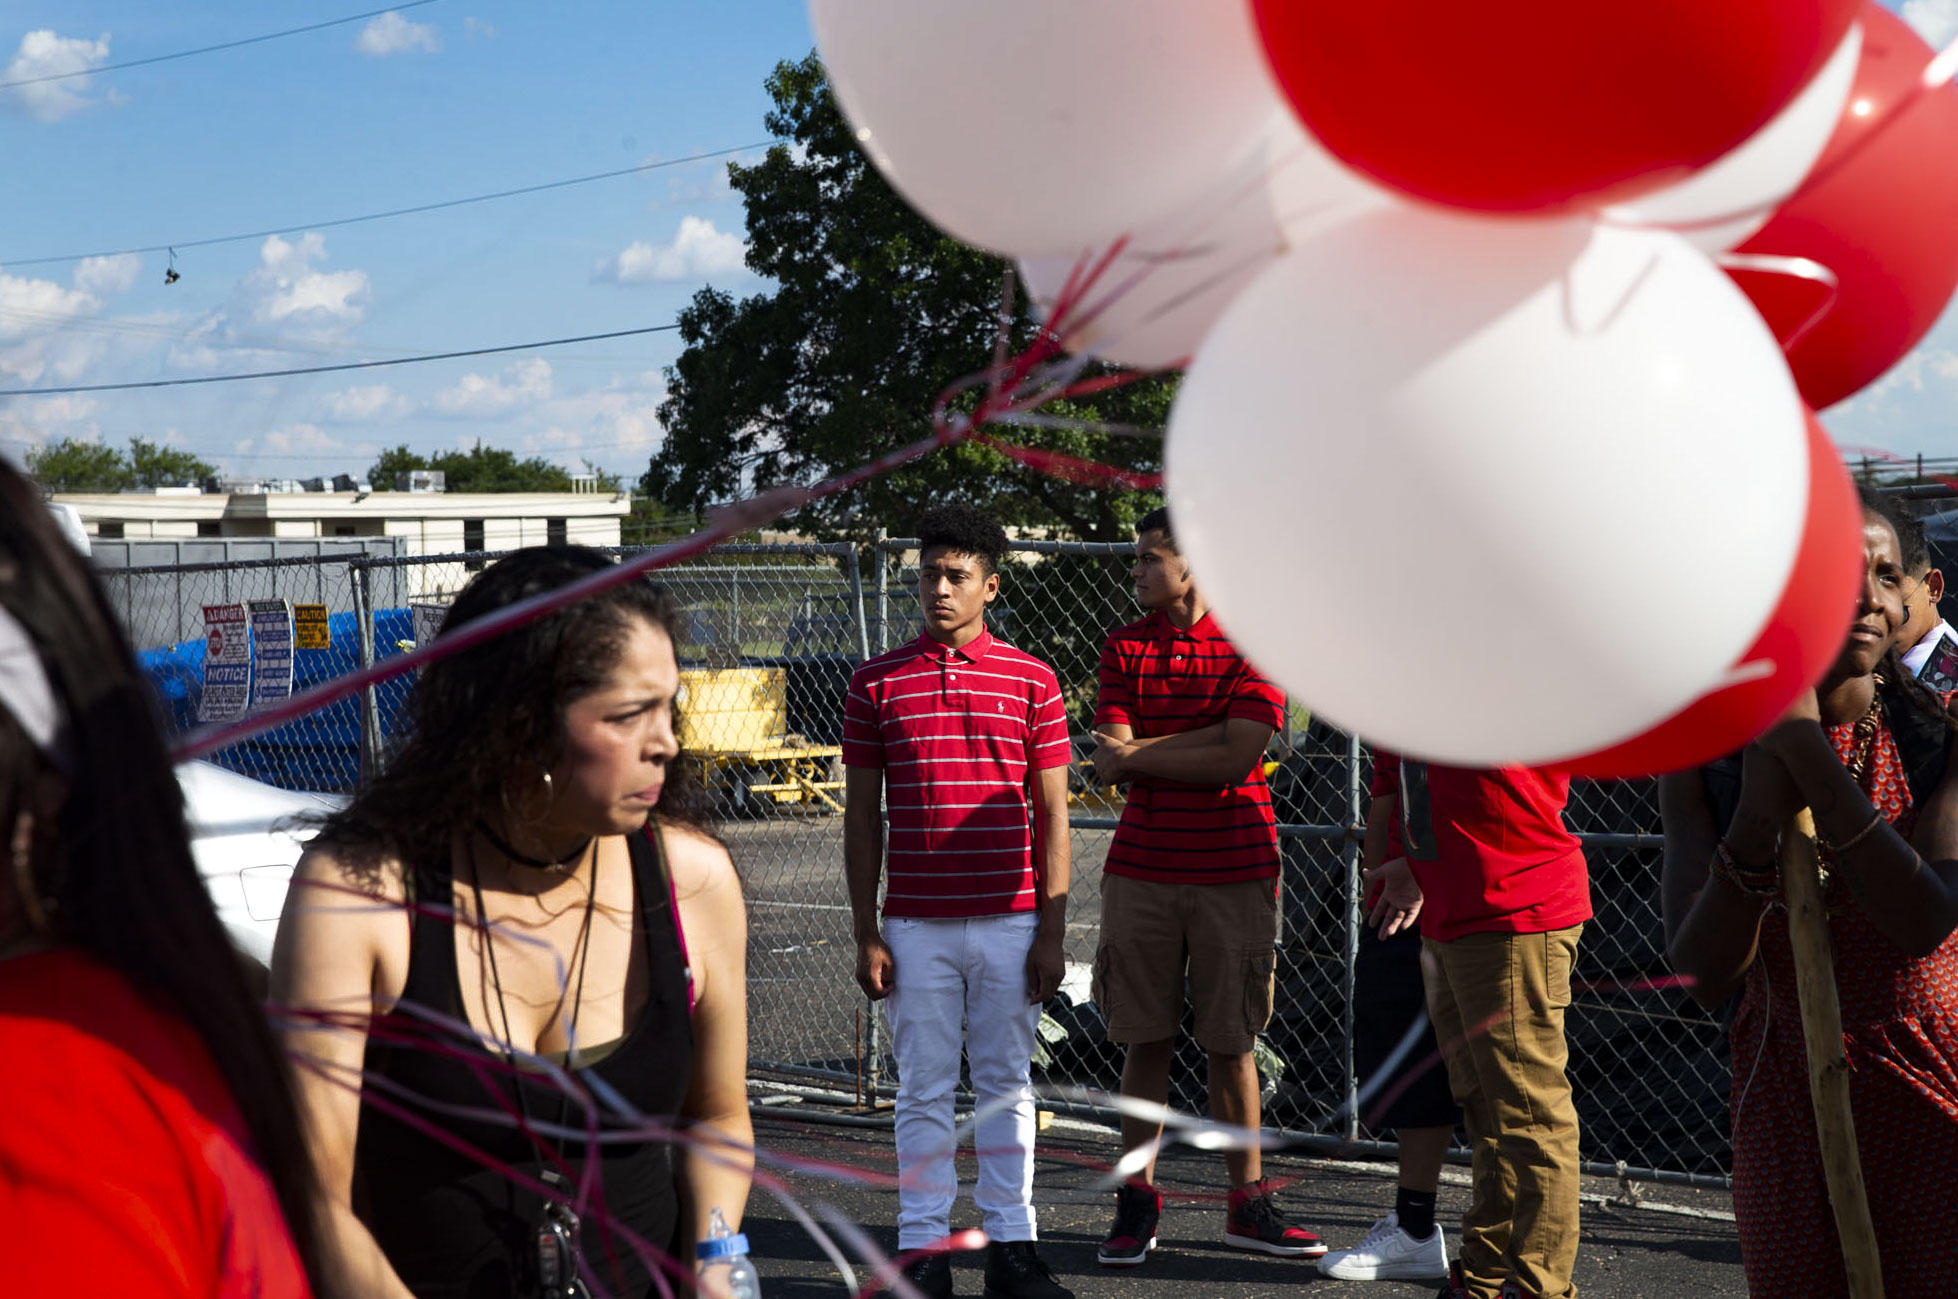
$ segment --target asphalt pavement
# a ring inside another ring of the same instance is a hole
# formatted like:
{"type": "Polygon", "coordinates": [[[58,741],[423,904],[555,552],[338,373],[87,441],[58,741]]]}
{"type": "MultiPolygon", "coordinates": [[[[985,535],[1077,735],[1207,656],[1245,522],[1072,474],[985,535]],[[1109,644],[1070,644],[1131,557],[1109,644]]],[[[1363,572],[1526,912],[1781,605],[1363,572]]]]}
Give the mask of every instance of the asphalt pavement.
{"type": "MultiPolygon", "coordinates": [[[[1313,1295],[1389,1298],[1433,1295],[1435,1283],[1341,1282],[1320,1278],[1311,1262],[1247,1254],[1223,1245],[1223,1170],[1220,1156],[1186,1149],[1166,1151],[1157,1176],[1170,1202],[1161,1224],[1159,1247],[1142,1267],[1117,1271],[1098,1268],[1094,1252],[1112,1217],[1112,1195],[1094,1185],[1119,1148],[1112,1130],[1060,1117],[1040,1136],[1035,1182],[1043,1256],[1080,1299],[1263,1299],[1311,1286],[1313,1295]]],[[[1746,1292],[1727,1193],[1686,1187],[1640,1187],[1641,1206],[1627,1204],[1616,1182],[1586,1178],[1577,1284],[1586,1299],[1644,1299],[1679,1295],[1744,1296],[1746,1292]]],[[[841,1127],[798,1117],[798,1111],[834,1111],[757,1082],[756,1139],[767,1161],[797,1164],[781,1175],[798,1202],[822,1219],[824,1208],[863,1230],[884,1251],[895,1249],[894,1151],[889,1127],[841,1127]]],[[[1293,1220],[1323,1236],[1334,1249],[1356,1242],[1393,1203],[1393,1170],[1387,1166],[1278,1153],[1266,1156],[1266,1176],[1290,1182],[1278,1198],[1293,1220]]],[[[781,1202],[757,1186],[746,1223],[767,1299],[837,1299],[850,1293],[837,1268],[781,1202]]],[[[1441,1193],[1440,1216],[1454,1250],[1458,1222],[1467,1202],[1466,1171],[1450,1167],[1441,1193]]],[[[980,1225],[968,1195],[974,1167],[968,1150],[958,1160],[963,1192],[954,1212],[954,1229],[980,1225]]],[[[981,1255],[956,1257],[957,1294],[979,1296],[981,1255]]]]}

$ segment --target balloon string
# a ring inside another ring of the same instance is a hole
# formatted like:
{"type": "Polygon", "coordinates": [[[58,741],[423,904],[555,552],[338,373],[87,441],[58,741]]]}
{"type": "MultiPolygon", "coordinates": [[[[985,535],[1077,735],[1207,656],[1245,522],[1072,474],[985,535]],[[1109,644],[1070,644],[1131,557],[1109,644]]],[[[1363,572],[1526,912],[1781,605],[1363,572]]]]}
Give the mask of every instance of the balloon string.
{"type": "Polygon", "coordinates": [[[1790,353],[1834,308],[1840,296],[1840,279],[1831,268],[1808,257],[1728,252],[1715,256],[1716,263],[1726,270],[1781,275],[1819,285],[1825,291],[1821,301],[1786,338],[1778,339],[1784,353],[1790,353]]]}

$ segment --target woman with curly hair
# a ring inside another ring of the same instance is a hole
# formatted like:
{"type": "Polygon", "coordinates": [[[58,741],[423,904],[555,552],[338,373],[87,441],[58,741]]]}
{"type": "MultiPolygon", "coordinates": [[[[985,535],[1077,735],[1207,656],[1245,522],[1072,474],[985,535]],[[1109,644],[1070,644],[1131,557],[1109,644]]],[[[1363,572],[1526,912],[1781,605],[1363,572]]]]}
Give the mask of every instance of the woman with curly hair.
{"type": "Polygon", "coordinates": [[[1824,680],[1742,755],[1660,781],[1666,837],[1663,898],[1671,959],[1703,1006],[1720,1007],[1741,992],[1731,1029],[1734,1202],[1749,1291],[1761,1295],[1846,1295],[1845,1271],[1822,1169],[1788,926],[1777,865],[1779,838],[1798,808],[1812,809],[1821,854],[1855,1126],[1887,1294],[1939,1294],[1958,1271],[1958,1198],[1945,1171],[1958,1164],[1958,880],[1958,773],[1950,764],[1954,725],[1943,701],[1902,668],[1895,640],[1905,621],[1904,537],[1918,525],[1891,499],[1865,495],[1865,586],[1847,642],[1824,680]]]}
{"type": "MultiPolygon", "coordinates": [[[[273,976],[330,1206],[330,1234],[363,1295],[573,1295],[586,1278],[615,1296],[656,1293],[653,1273],[706,1237],[713,1210],[737,1228],[749,1189],[751,1129],[746,1106],[745,918],[738,881],[725,848],[701,827],[699,781],[676,741],[680,609],[661,586],[635,579],[424,667],[412,693],[407,734],[379,775],[325,825],[299,866],[276,946],[273,976]],[[691,1129],[685,1145],[617,1132],[643,1119],[691,1129]]],[[[608,557],[580,547],[516,551],[475,577],[449,610],[441,634],[604,569],[608,557]]]]}

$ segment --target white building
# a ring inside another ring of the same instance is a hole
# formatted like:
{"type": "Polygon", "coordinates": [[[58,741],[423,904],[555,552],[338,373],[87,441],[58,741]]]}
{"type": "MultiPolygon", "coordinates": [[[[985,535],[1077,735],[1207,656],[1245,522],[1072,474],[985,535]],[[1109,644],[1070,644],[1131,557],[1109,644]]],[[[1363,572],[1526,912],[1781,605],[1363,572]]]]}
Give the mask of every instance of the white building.
{"type": "Polygon", "coordinates": [[[509,549],[538,544],[620,545],[622,519],[630,512],[626,493],[561,492],[555,493],[335,492],[206,493],[194,488],[164,488],[151,492],[54,495],[54,502],[74,507],[90,537],[105,539],[400,537],[402,554],[415,555],[509,549]]]}

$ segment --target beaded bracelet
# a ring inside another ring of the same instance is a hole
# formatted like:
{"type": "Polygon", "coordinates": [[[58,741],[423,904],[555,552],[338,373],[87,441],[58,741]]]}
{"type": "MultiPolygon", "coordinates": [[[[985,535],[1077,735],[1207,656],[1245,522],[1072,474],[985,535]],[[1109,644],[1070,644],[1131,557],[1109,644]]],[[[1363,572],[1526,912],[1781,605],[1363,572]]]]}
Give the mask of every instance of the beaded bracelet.
{"type": "Polygon", "coordinates": [[[1771,898],[1779,895],[1779,879],[1777,869],[1772,866],[1756,869],[1744,868],[1737,863],[1724,841],[1718,841],[1715,847],[1715,855],[1709,866],[1709,875],[1722,880],[1735,889],[1751,896],[1771,898]]]}
{"type": "Polygon", "coordinates": [[[1874,833],[1879,825],[1885,823],[1881,810],[1874,810],[1870,820],[1852,836],[1839,843],[1831,843],[1818,837],[1818,843],[1833,856],[1837,856],[1860,843],[1874,833]]]}

